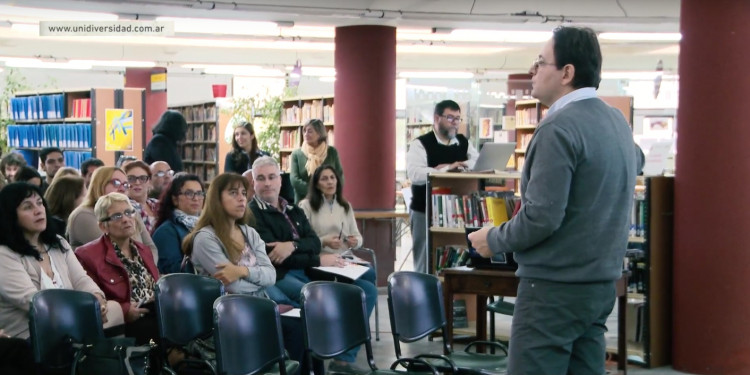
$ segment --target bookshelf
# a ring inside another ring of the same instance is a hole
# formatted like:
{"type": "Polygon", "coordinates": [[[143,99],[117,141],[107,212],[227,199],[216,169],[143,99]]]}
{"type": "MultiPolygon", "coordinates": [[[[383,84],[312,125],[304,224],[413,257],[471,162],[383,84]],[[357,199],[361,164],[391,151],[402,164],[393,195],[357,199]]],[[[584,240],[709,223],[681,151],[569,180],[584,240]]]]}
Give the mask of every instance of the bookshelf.
{"type": "MultiPolygon", "coordinates": [[[[516,199],[511,192],[488,192],[485,188],[491,180],[502,179],[520,179],[520,174],[516,172],[478,173],[460,173],[442,172],[440,173],[430,173],[428,177],[427,189],[426,216],[428,223],[427,243],[428,255],[428,269],[430,273],[437,273],[438,269],[446,265],[461,265],[455,263],[451,264],[448,260],[442,261],[439,253],[441,249],[456,248],[460,255],[460,250],[467,247],[464,226],[476,226],[493,225],[490,216],[479,213],[475,217],[477,221],[472,223],[467,219],[463,221],[450,220],[446,217],[459,210],[441,210],[444,205],[437,202],[450,202],[450,199],[440,198],[446,195],[454,195],[458,197],[481,194],[507,198],[512,196],[514,203],[516,199]],[[438,210],[447,214],[441,219],[438,210]],[[487,220],[482,220],[482,215],[487,216],[487,220]]],[[[461,199],[460,208],[469,206],[461,199]]],[[[456,202],[448,205],[455,207],[456,202]]],[[[487,213],[487,205],[483,209],[487,213]]],[[[470,212],[465,207],[464,212],[470,212]]],[[[480,206],[477,211],[483,210],[480,206]]]]}
{"type": "Polygon", "coordinates": [[[537,126],[545,116],[547,111],[547,107],[543,105],[537,100],[517,100],[515,103],[515,119],[516,147],[514,161],[517,170],[522,171],[525,160],[526,149],[532,138],[537,126]]]}
{"type": "Polygon", "coordinates": [[[219,140],[229,122],[231,115],[223,112],[216,101],[210,101],[176,106],[169,108],[178,111],[185,117],[188,127],[185,141],[181,144],[181,151],[185,172],[197,175],[202,180],[206,183],[210,182],[213,178],[223,172],[224,157],[231,148],[227,143],[219,140]]]}
{"type": "Polygon", "coordinates": [[[629,248],[642,250],[642,256],[627,259],[626,265],[631,274],[628,287],[628,352],[641,358],[647,367],[660,367],[671,363],[672,311],[672,249],[674,205],[674,177],[645,177],[644,189],[637,189],[631,222],[631,236],[629,240],[629,248]]]}
{"type": "Polygon", "coordinates": [[[90,157],[97,157],[107,165],[114,165],[120,154],[134,156],[141,160],[145,143],[144,124],[144,100],[145,90],[132,88],[120,89],[97,88],[59,89],[19,92],[11,100],[11,116],[15,124],[8,127],[8,137],[9,145],[20,152],[31,166],[36,166],[39,159],[39,151],[46,147],[58,147],[64,152],[66,166],[79,168],[81,162],[90,157]],[[129,109],[132,122],[132,137],[126,151],[107,150],[107,111],[111,109],[129,109]]]}
{"type": "Polygon", "coordinates": [[[334,110],[334,99],[331,95],[322,97],[305,97],[287,99],[283,101],[283,108],[281,113],[280,126],[279,153],[281,169],[288,172],[290,168],[290,157],[292,152],[296,149],[300,147],[303,141],[303,127],[305,123],[311,119],[318,119],[322,120],[326,128],[328,145],[333,146],[335,141],[334,138],[334,125],[335,121],[334,110]]]}

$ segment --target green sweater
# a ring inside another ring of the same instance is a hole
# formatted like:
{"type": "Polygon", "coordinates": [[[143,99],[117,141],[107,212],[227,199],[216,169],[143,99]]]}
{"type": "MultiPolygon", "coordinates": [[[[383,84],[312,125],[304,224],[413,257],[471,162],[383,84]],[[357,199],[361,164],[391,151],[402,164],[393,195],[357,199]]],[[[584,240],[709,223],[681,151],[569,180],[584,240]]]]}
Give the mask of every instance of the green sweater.
{"type": "MultiPolygon", "coordinates": [[[[305,167],[307,160],[307,158],[301,149],[297,149],[291,153],[291,166],[290,175],[291,181],[295,194],[295,202],[299,202],[306,197],[308,189],[308,183],[310,178],[305,167]]],[[[327,152],[327,156],[323,164],[331,165],[337,172],[340,177],[341,182],[343,187],[344,181],[343,169],[336,150],[333,146],[328,146],[327,152]]]]}

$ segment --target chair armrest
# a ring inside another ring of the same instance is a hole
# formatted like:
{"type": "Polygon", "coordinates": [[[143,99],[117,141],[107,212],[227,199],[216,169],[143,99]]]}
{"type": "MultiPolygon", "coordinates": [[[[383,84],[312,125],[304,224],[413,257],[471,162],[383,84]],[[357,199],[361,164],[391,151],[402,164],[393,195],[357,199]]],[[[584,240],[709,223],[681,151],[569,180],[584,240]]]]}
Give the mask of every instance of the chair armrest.
{"type": "Polygon", "coordinates": [[[439,375],[437,369],[424,360],[413,358],[401,357],[403,358],[398,359],[392,363],[389,369],[394,370],[400,365],[408,371],[410,366],[419,365],[424,366],[428,369],[435,375],[439,375]]]}
{"type": "Polygon", "coordinates": [[[480,344],[493,346],[500,349],[505,352],[506,355],[508,355],[508,350],[505,345],[503,345],[500,343],[492,341],[484,341],[478,340],[480,341],[474,341],[469,344],[468,344],[464,350],[466,353],[470,352],[470,348],[476,345],[480,345],[480,344]]]}

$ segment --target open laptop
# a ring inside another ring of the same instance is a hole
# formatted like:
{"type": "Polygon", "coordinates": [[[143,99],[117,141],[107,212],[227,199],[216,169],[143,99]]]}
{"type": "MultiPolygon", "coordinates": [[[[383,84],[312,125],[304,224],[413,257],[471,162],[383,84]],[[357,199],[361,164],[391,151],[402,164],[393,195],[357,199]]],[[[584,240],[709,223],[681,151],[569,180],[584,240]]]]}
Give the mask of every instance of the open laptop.
{"type": "Polygon", "coordinates": [[[479,153],[479,156],[473,169],[466,171],[471,172],[484,172],[498,170],[502,171],[506,170],[510,157],[515,153],[516,142],[510,143],[484,143],[479,153]]]}

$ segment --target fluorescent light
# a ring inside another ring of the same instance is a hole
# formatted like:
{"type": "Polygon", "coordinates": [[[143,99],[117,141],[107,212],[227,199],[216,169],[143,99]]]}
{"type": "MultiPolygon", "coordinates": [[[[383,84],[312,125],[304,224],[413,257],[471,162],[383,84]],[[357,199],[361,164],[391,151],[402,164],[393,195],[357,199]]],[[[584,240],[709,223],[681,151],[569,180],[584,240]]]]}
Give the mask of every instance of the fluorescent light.
{"type": "Polygon", "coordinates": [[[170,21],[174,23],[174,31],[184,33],[211,34],[251,35],[279,35],[279,26],[273,22],[243,21],[233,20],[211,19],[187,18],[163,17],[157,17],[156,21],[170,21]]]}
{"type": "Polygon", "coordinates": [[[11,26],[11,29],[16,31],[18,32],[39,35],[39,25],[37,24],[23,23],[19,23],[13,22],[11,26]]]}
{"type": "Polygon", "coordinates": [[[440,45],[418,44],[414,45],[400,44],[397,47],[397,53],[428,54],[453,55],[462,55],[466,54],[481,55],[495,54],[512,50],[508,48],[496,46],[456,46],[440,45]]]}
{"type": "Polygon", "coordinates": [[[681,40],[681,33],[635,33],[613,32],[605,32],[598,35],[599,39],[603,40],[622,41],[652,41],[675,42],[681,40]]]}
{"type": "Polygon", "coordinates": [[[412,71],[410,72],[400,72],[398,76],[400,78],[445,78],[466,79],[474,78],[474,74],[470,72],[452,71],[412,71]]]}
{"type": "Polygon", "coordinates": [[[405,29],[401,30],[397,30],[397,40],[431,41],[456,42],[480,42],[503,43],[539,43],[547,41],[552,37],[552,33],[548,31],[514,31],[492,30],[464,29],[457,29],[453,30],[448,34],[442,34],[432,33],[431,30],[413,29],[405,29]]]}
{"type": "Polygon", "coordinates": [[[49,62],[34,58],[20,58],[0,57],[0,60],[4,60],[6,66],[10,67],[33,68],[58,69],[87,70],[92,69],[91,65],[69,62],[49,62]]]}
{"type": "Polygon", "coordinates": [[[661,75],[663,79],[677,79],[680,77],[678,75],[654,71],[606,71],[601,73],[602,79],[620,79],[643,80],[654,80],[657,76],[661,75]]]}
{"type": "Polygon", "coordinates": [[[204,73],[209,74],[224,74],[244,76],[265,77],[284,77],[285,73],[277,69],[271,69],[253,65],[223,65],[201,64],[186,64],[181,66],[182,68],[191,69],[203,69],[204,73]]]}
{"type": "Polygon", "coordinates": [[[319,80],[322,82],[335,82],[336,78],[337,77],[319,77],[319,80]]]}
{"type": "Polygon", "coordinates": [[[86,65],[98,66],[121,67],[139,67],[146,68],[155,67],[156,63],[152,61],[137,61],[115,60],[70,60],[70,64],[71,63],[86,65]]]}
{"type": "Polygon", "coordinates": [[[118,20],[118,15],[110,13],[88,12],[74,11],[55,9],[51,9],[24,7],[10,6],[0,5],[0,14],[6,17],[11,16],[11,22],[14,17],[24,17],[36,19],[53,20],[65,20],[88,21],[103,21],[118,20]]]}
{"type": "MultiPolygon", "coordinates": [[[[331,67],[314,67],[302,66],[302,75],[305,76],[331,77],[333,77],[337,74],[335,68],[331,67]]],[[[293,66],[287,66],[285,69],[292,72],[293,66]]]]}

